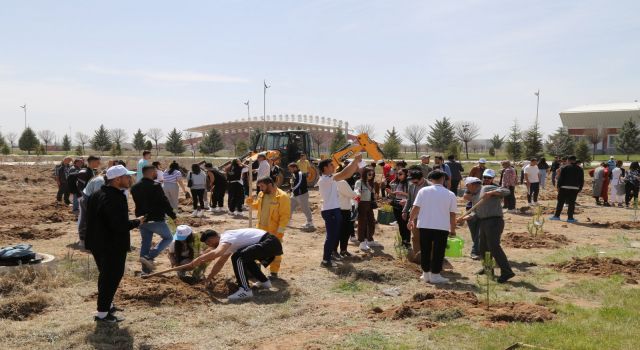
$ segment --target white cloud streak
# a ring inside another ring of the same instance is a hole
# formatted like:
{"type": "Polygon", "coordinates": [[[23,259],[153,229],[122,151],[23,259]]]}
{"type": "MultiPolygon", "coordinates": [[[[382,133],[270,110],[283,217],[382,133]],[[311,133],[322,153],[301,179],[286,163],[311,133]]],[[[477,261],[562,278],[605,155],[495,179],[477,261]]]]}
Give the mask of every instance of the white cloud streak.
{"type": "Polygon", "coordinates": [[[184,83],[245,83],[250,80],[240,77],[229,76],[186,71],[158,71],[117,69],[105,67],[93,64],[89,64],[82,68],[86,71],[106,75],[136,77],[151,80],[167,82],[184,83]]]}

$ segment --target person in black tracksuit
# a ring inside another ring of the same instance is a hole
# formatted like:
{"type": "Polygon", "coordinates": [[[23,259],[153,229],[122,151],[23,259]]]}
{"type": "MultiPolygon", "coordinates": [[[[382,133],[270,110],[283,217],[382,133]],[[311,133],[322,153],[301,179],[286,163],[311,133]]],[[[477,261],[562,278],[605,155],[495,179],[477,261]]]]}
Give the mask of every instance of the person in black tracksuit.
{"type": "Polygon", "coordinates": [[[224,207],[224,198],[227,188],[227,180],[225,176],[220,170],[216,169],[212,169],[213,179],[211,201],[211,206],[213,209],[213,211],[222,211],[224,207]]]}
{"type": "Polygon", "coordinates": [[[559,220],[565,203],[568,205],[568,209],[567,214],[568,218],[568,222],[575,222],[574,216],[575,204],[578,193],[582,190],[584,183],[584,170],[576,164],[576,156],[572,156],[568,158],[569,164],[562,166],[556,180],[558,191],[556,211],[551,220],[559,220]]]}
{"type": "Polygon", "coordinates": [[[239,159],[234,159],[228,168],[226,173],[227,177],[228,187],[227,185],[228,193],[228,206],[230,214],[241,213],[242,211],[242,207],[244,203],[244,191],[242,181],[241,179],[243,166],[239,159]]]}
{"type": "Polygon", "coordinates": [[[130,247],[130,231],[140,225],[142,218],[131,220],[129,218],[127,199],[123,191],[130,187],[131,181],[129,175],[136,173],[127,171],[122,165],[110,167],[107,171],[107,184],[90,196],[87,202],[87,228],[85,246],[93,255],[99,272],[98,285],[97,315],[94,321],[111,322],[118,322],[124,319],[113,315],[118,310],[112,302],[117,289],[124,272],[127,253],[130,247]]]}

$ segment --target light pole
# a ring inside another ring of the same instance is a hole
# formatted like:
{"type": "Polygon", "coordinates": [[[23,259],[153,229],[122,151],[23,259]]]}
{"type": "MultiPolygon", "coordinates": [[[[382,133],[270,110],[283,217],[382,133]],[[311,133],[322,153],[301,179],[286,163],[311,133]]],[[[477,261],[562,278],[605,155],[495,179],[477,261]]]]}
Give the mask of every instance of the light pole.
{"type": "Polygon", "coordinates": [[[26,103],[23,105],[19,107],[23,108],[24,112],[24,127],[26,130],[27,126],[27,107],[26,103]]]}
{"type": "Polygon", "coordinates": [[[250,100],[246,100],[248,101],[243,103],[247,106],[247,115],[248,117],[247,121],[251,121],[249,120],[250,118],[250,100]]]}
{"type": "Polygon", "coordinates": [[[536,114],[536,118],[535,120],[537,125],[538,121],[539,104],[540,98],[540,92],[538,88],[538,91],[534,93],[537,97],[537,101],[536,114]]]}
{"type": "Polygon", "coordinates": [[[266,90],[271,87],[266,84],[266,80],[263,81],[264,86],[263,93],[263,130],[266,134],[266,90]]]}

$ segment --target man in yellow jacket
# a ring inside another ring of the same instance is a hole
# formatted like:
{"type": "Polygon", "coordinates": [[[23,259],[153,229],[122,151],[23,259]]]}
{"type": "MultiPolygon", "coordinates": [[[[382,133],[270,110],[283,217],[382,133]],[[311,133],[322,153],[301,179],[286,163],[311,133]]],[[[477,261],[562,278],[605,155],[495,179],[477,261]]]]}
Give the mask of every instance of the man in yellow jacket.
{"type": "MultiPolygon", "coordinates": [[[[257,228],[264,230],[278,238],[282,242],[285,229],[289,221],[290,215],[290,199],[287,193],[276,187],[271,177],[264,177],[257,180],[257,185],[260,191],[255,201],[251,196],[247,198],[246,204],[257,211],[257,228]]],[[[269,266],[272,278],[277,278],[282,258],[281,256],[276,256],[274,260],[269,266]]]]}

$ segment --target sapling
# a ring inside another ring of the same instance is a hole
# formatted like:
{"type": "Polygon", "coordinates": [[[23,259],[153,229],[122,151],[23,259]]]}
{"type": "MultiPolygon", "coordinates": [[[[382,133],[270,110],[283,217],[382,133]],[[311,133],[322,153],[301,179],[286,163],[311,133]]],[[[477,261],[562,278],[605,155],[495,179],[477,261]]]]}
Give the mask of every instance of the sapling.
{"type": "Polygon", "coordinates": [[[542,215],[542,209],[541,207],[537,207],[534,212],[534,214],[531,221],[527,223],[527,229],[530,235],[534,237],[535,237],[540,233],[541,235],[544,231],[543,230],[543,226],[545,222],[545,220],[543,216],[542,215]]]}
{"type": "Polygon", "coordinates": [[[489,251],[485,253],[482,263],[484,274],[478,277],[478,281],[479,287],[485,299],[487,310],[490,306],[491,300],[492,295],[496,295],[495,290],[494,273],[495,263],[489,251]]]}
{"type": "Polygon", "coordinates": [[[408,255],[408,251],[407,247],[403,244],[403,240],[402,237],[399,232],[395,235],[394,247],[396,254],[400,260],[401,261],[405,260],[406,259],[408,255]]]}
{"type": "MultiPolygon", "coordinates": [[[[205,244],[200,241],[200,235],[193,232],[194,238],[194,257],[197,257],[201,255],[203,251],[207,248],[205,244]]],[[[194,268],[192,275],[195,280],[201,280],[208,265],[208,263],[204,263],[194,268]]]]}

